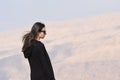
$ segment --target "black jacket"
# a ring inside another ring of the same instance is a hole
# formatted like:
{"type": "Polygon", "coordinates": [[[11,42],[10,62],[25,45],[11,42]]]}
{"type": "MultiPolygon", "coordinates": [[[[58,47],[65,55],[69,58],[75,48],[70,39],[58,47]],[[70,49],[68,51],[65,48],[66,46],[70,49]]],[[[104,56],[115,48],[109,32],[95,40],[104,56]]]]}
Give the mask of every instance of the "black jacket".
{"type": "Polygon", "coordinates": [[[48,54],[43,43],[41,41],[33,40],[32,43],[33,44],[22,53],[24,53],[24,57],[28,59],[29,65],[30,63],[31,75],[30,73],[31,80],[55,80],[54,73],[50,59],[48,54]]]}

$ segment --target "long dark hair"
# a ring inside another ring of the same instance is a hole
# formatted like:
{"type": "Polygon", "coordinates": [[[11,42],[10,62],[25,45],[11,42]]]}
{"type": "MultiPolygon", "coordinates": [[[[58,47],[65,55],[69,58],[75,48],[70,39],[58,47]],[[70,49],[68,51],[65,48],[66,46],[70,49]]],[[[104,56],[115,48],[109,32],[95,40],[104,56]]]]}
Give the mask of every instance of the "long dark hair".
{"type": "Polygon", "coordinates": [[[23,34],[22,41],[23,43],[22,52],[26,50],[27,48],[31,46],[31,42],[32,40],[37,38],[38,34],[38,31],[39,33],[42,29],[42,28],[46,27],[44,26],[46,25],[40,22],[36,22],[36,24],[35,22],[31,29],[31,31],[27,33],[24,35],[23,34]]]}

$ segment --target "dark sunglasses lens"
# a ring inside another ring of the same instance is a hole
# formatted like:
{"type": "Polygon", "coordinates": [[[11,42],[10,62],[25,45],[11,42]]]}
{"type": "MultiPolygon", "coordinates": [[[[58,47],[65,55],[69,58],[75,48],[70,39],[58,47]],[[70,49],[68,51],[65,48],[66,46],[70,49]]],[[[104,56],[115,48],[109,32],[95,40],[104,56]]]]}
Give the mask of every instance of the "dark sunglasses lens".
{"type": "Polygon", "coordinates": [[[46,34],[46,31],[44,31],[44,34],[46,34]]]}
{"type": "Polygon", "coordinates": [[[45,35],[46,33],[46,31],[40,31],[43,32],[45,35]]]}

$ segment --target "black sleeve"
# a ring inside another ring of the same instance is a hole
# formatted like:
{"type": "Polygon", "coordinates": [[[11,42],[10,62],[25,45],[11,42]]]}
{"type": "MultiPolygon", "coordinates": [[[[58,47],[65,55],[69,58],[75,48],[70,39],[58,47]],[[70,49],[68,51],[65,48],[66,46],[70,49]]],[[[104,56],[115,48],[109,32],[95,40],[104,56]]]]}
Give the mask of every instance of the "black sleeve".
{"type": "Polygon", "coordinates": [[[33,53],[38,55],[39,61],[42,66],[43,72],[44,70],[45,75],[47,75],[50,80],[51,77],[51,80],[55,80],[51,69],[49,64],[47,60],[48,60],[48,56],[47,58],[46,55],[44,54],[46,54],[44,50],[44,47],[42,46],[37,47],[39,46],[35,46],[33,49],[33,53]]]}
{"type": "Polygon", "coordinates": [[[55,78],[53,68],[48,54],[46,49],[44,45],[43,44],[43,48],[46,58],[46,62],[47,60],[48,66],[50,71],[47,73],[51,74],[48,76],[50,76],[50,80],[55,80],[55,78]]]}

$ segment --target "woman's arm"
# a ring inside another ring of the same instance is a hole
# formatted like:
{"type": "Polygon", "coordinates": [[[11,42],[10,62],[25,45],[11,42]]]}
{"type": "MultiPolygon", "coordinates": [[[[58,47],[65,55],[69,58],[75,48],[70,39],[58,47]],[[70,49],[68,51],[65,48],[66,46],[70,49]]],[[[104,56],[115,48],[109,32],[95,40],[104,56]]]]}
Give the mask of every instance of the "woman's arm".
{"type": "Polygon", "coordinates": [[[40,61],[39,61],[46,76],[48,76],[48,78],[54,78],[50,80],[55,80],[54,77],[52,70],[50,66],[51,66],[49,62],[48,61],[48,57],[46,56],[47,52],[46,54],[43,46],[35,46],[33,50],[33,53],[38,55],[38,57],[40,61]]]}

